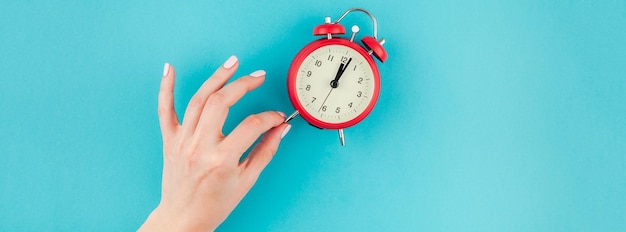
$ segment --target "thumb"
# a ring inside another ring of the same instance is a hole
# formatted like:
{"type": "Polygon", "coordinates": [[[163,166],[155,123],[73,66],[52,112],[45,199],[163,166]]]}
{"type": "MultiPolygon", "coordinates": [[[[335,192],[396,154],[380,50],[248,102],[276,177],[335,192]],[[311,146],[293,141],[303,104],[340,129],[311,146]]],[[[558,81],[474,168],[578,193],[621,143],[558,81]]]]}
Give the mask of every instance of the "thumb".
{"type": "Polygon", "coordinates": [[[269,163],[272,159],[278,148],[281,141],[283,137],[287,134],[291,127],[291,124],[284,123],[280,125],[271,129],[265,133],[259,142],[252,150],[250,153],[241,164],[243,169],[243,175],[247,175],[245,179],[251,180],[250,186],[254,184],[263,170],[269,163]]]}

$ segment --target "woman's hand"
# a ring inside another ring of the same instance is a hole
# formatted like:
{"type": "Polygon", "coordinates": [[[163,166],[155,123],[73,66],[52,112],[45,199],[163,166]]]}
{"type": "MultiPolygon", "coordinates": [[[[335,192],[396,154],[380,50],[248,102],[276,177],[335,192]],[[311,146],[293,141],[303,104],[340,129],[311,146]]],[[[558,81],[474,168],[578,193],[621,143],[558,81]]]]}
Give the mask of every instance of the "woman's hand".
{"type": "Polygon", "coordinates": [[[175,70],[170,64],[165,64],[158,100],[158,111],[163,141],[163,153],[164,163],[162,181],[162,194],[160,203],[139,230],[144,231],[156,230],[161,231],[213,231],[221,224],[255,183],[261,172],[268,164],[277,150],[281,139],[290,130],[290,125],[283,122],[286,117],[283,113],[270,111],[248,116],[226,137],[221,131],[230,107],[247,93],[261,85],[265,77],[265,71],[259,70],[225,85],[239,66],[236,56],[231,56],[200,88],[191,99],[185,113],[182,126],[174,109],[173,91],[175,80],[175,70]],[[244,160],[240,162],[242,156],[263,133],[262,138],[244,160]]]}

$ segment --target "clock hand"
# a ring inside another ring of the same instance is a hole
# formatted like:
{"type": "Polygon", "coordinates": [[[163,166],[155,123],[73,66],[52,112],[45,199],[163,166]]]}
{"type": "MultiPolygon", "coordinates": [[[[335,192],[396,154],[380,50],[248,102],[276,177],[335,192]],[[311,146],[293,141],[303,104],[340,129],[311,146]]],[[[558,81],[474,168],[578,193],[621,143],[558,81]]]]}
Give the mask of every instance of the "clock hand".
{"type": "Polygon", "coordinates": [[[331,88],[337,88],[338,84],[338,80],[342,74],[344,69],[344,65],[345,64],[341,63],[339,68],[335,77],[330,83],[331,88]]]}
{"type": "Polygon", "coordinates": [[[345,70],[346,70],[352,59],[351,57],[343,68],[342,73],[342,75],[345,70]]]}
{"type": "Polygon", "coordinates": [[[330,83],[332,88],[337,88],[338,86],[338,82],[344,72],[350,63],[352,59],[351,57],[345,65],[342,63],[339,68],[338,72],[334,80],[330,81],[332,82],[330,83]]]}
{"type": "Polygon", "coordinates": [[[326,101],[330,95],[332,91],[334,88],[331,88],[331,89],[328,94],[324,101],[323,102],[319,110],[318,109],[318,113],[323,107],[326,101]]]}

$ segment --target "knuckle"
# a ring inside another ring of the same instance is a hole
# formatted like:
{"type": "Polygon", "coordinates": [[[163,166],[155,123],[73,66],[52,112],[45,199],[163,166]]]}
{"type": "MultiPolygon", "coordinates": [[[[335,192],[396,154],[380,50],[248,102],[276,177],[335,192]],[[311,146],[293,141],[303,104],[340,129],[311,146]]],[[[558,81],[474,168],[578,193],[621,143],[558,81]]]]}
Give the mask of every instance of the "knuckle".
{"type": "Polygon", "coordinates": [[[197,163],[197,159],[200,157],[201,157],[200,151],[198,147],[198,143],[194,141],[188,143],[186,147],[185,146],[184,151],[183,153],[189,165],[193,166],[197,163]]]}
{"type": "Polygon", "coordinates": [[[278,149],[278,144],[274,143],[270,143],[266,141],[261,141],[260,144],[265,149],[261,149],[260,153],[266,153],[261,155],[264,157],[268,157],[266,158],[271,159],[277,151],[278,149]]]}
{"type": "Polygon", "coordinates": [[[190,101],[189,106],[192,107],[198,107],[202,105],[204,101],[204,97],[198,96],[194,96],[190,101]]]}
{"type": "Polygon", "coordinates": [[[239,81],[240,91],[246,91],[246,92],[251,90],[255,88],[254,87],[255,81],[259,78],[249,77],[247,78],[242,78],[237,81],[239,81]]]}
{"type": "Polygon", "coordinates": [[[160,106],[159,106],[157,110],[157,113],[159,117],[161,117],[165,116],[165,115],[167,111],[164,107],[160,106]]]}
{"type": "Polygon", "coordinates": [[[158,115],[162,116],[164,113],[168,112],[169,108],[168,104],[167,104],[166,100],[163,96],[159,96],[157,109],[158,113],[158,115]]]}
{"type": "Polygon", "coordinates": [[[234,175],[235,173],[235,165],[232,165],[225,156],[217,154],[213,155],[212,155],[206,159],[206,170],[209,175],[219,178],[223,178],[234,175]]]}
{"type": "Polygon", "coordinates": [[[234,175],[234,169],[228,166],[224,165],[213,165],[208,168],[207,173],[217,178],[225,178],[234,175]]]}
{"type": "Polygon", "coordinates": [[[223,104],[225,98],[224,94],[220,93],[221,92],[217,92],[213,94],[207,99],[207,104],[209,105],[218,106],[223,104]]]}
{"type": "Polygon", "coordinates": [[[268,155],[267,156],[271,159],[276,153],[278,149],[278,146],[275,144],[271,144],[273,145],[269,145],[267,148],[268,155]]]}
{"type": "Polygon", "coordinates": [[[160,104],[157,108],[157,113],[159,117],[169,116],[169,115],[172,111],[173,110],[171,106],[161,105],[160,104]]]}
{"type": "Polygon", "coordinates": [[[243,123],[245,127],[254,128],[259,128],[263,126],[263,122],[262,118],[258,115],[250,115],[245,119],[243,123]]]}
{"type": "Polygon", "coordinates": [[[197,138],[192,138],[185,141],[182,141],[183,144],[179,147],[180,152],[185,160],[191,165],[195,166],[203,156],[204,151],[202,147],[201,148],[201,143],[202,141],[197,138]]]}
{"type": "Polygon", "coordinates": [[[270,157],[270,160],[278,150],[278,143],[270,141],[270,140],[265,137],[256,145],[260,148],[259,151],[263,157],[270,157]]]}

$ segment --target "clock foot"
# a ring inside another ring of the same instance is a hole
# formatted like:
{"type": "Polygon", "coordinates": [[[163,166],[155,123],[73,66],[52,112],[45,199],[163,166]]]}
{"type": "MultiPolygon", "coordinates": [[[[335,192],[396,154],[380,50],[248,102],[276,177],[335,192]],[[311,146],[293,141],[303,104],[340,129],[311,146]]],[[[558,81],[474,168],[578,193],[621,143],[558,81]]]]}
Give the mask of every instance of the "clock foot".
{"type": "Polygon", "coordinates": [[[339,129],[338,131],[340,140],[342,146],[345,146],[345,141],[343,129],[339,129]]]}
{"type": "Polygon", "coordinates": [[[293,119],[299,115],[299,111],[296,110],[295,112],[290,115],[290,116],[285,119],[284,123],[288,123],[289,121],[293,119]]]}

